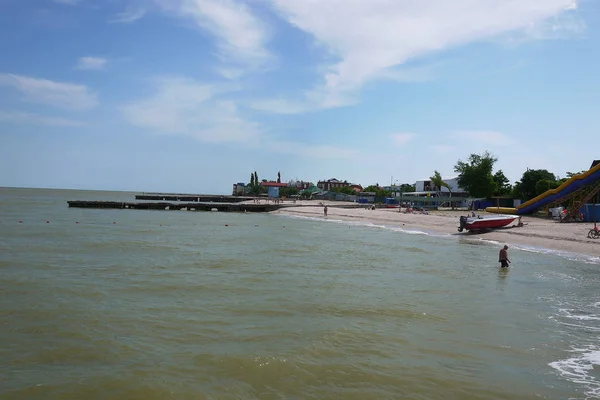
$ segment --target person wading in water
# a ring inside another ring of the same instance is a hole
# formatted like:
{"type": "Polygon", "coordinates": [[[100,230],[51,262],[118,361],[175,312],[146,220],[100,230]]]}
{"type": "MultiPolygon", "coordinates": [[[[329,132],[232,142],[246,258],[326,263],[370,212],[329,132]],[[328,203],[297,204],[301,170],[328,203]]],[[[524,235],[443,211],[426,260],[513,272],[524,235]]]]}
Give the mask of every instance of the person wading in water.
{"type": "Polygon", "coordinates": [[[501,264],[501,268],[508,268],[511,262],[508,257],[508,246],[506,245],[500,250],[499,255],[499,261],[501,264]]]}

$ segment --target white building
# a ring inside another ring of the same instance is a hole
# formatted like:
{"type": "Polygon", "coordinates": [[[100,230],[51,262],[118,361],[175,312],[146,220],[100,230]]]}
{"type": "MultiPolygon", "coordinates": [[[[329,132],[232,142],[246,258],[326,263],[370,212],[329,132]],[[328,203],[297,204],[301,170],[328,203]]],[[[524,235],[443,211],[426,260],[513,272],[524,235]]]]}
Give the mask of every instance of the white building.
{"type": "MultiPolygon", "coordinates": [[[[436,187],[431,181],[430,179],[422,180],[416,181],[415,186],[415,192],[436,192],[440,191],[443,192],[448,193],[448,188],[442,186],[441,190],[436,187]]],[[[443,181],[447,183],[450,187],[451,193],[463,193],[466,191],[458,185],[458,176],[455,177],[442,177],[443,181]]]]}

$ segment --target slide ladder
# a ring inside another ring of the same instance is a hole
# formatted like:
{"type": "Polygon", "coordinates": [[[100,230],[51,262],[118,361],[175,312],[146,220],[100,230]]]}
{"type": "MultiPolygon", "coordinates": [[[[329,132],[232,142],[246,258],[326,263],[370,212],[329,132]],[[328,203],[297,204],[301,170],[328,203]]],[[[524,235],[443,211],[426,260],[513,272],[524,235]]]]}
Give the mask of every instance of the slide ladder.
{"type": "MultiPolygon", "coordinates": [[[[595,196],[600,192],[600,179],[593,184],[589,186],[584,187],[576,191],[573,196],[569,196],[570,204],[567,208],[567,212],[565,216],[561,219],[561,222],[568,222],[577,221],[580,215],[581,209],[595,196]]],[[[566,199],[561,199],[560,202],[565,202],[566,199]]]]}

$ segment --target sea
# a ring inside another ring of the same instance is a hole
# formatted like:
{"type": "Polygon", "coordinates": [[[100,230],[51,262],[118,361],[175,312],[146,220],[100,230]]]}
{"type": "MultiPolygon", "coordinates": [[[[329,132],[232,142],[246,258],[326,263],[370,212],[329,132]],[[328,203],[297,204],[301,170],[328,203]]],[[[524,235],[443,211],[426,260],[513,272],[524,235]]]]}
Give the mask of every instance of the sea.
{"type": "Polygon", "coordinates": [[[396,226],[257,213],[77,209],[68,207],[67,200],[134,201],[134,193],[0,188],[0,399],[512,399],[600,399],[600,257],[521,246],[510,246],[511,268],[500,270],[497,257],[502,244],[465,236],[406,230],[396,226]]]}

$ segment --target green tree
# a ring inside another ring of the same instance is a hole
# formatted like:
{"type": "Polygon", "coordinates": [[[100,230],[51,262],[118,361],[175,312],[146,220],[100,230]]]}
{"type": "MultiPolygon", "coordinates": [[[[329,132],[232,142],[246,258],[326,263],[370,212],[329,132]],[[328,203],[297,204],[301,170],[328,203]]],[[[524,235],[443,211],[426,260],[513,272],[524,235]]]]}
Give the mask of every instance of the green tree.
{"type": "Polygon", "coordinates": [[[495,191],[496,185],[492,175],[493,167],[497,159],[487,151],[480,155],[476,154],[471,154],[467,162],[459,160],[453,169],[459,174],[458,181],[459,186],[463,188],[472,196],[478,198],[487,198],[493,195],[495,191]]]}
{"type": "Polygon", "coordinates": [[[353,189],[348,186],[343,186],[345,187],[337,187],[332,189],[331,191],[339,193],[349,195],[353,195],[357,193],[353,189]]]}
{"type": "Polygon", "coordinates": [[[376,197],[390,197],[391,195],[391,191],[386,191],[381,188],[380,188],[378,184],[374,184],[376,185],[371,185],[365,188],[363,192],[370,192],[375,193],[376,197]]]}
{"type": "Polygon", "coordinates": [[[251,177],[249,185],[250,188],[254,187],[255,184],[254,175],[255,174],[251,173],[251,177]]]}
{"type": "Polygon", "coordinates": [[[414,184],[401,184],[400,187],[400,192],[404,193],[409,192],[415,192],[416,190],[416,188],[414,184]]]}
{"type": "Polygon", "coordinates": [[[443,179],[439,171],[435,170],[434,175],[430,177],[430,181],[434,184],[437,189],[438,193],[438,196],[440,196],[441,190],[442,187],[446,187],[449,191],[450,203],[452,207],[452,205],[451,196],[452,198],[451,186],[443,180],[443,179]]]}
{"type": "Polygon", "coordinates": [[[512,191],[512,187],[509,182],[510,182],[508,178],[504,175],[503,170],[499,170],[493,175],[493,179],[496,185],[494,196],[508,196],[512,191]]]}
{"type": "Polygon", "coordinates": [[[547,191],[556,187],[557,187],[557,181],[550,180],[546,179],[542,179],[536,183],[535,188],[536,192],[536,196],[537,196],[547,191]]]}
{"type": "Polygon", "coordinates": [[[278,172],[277,177],[277,183],[281,183],[281,177],[280,172],[278,172]]]}
{"type": "Polygon", "coordinates": [[[518,191],[515,197],[518,197],[525,201],[532,199],[538,195],[538,188],[536,187],[537,183],[544,180],[552,182],[556,182],[556,178],[554,174],[544,169],[529,169],[525,172],[524,172],[520,181],[518,184],[518,191]]]}
{"type": "Polygon", "coordinates": [[[283,197],[290,197],[294,195],[298,195],[299,193],[299,189],[296,187],[283,187],[285,188],[280,188],[279,193],[280,196],[283,197]]]}

